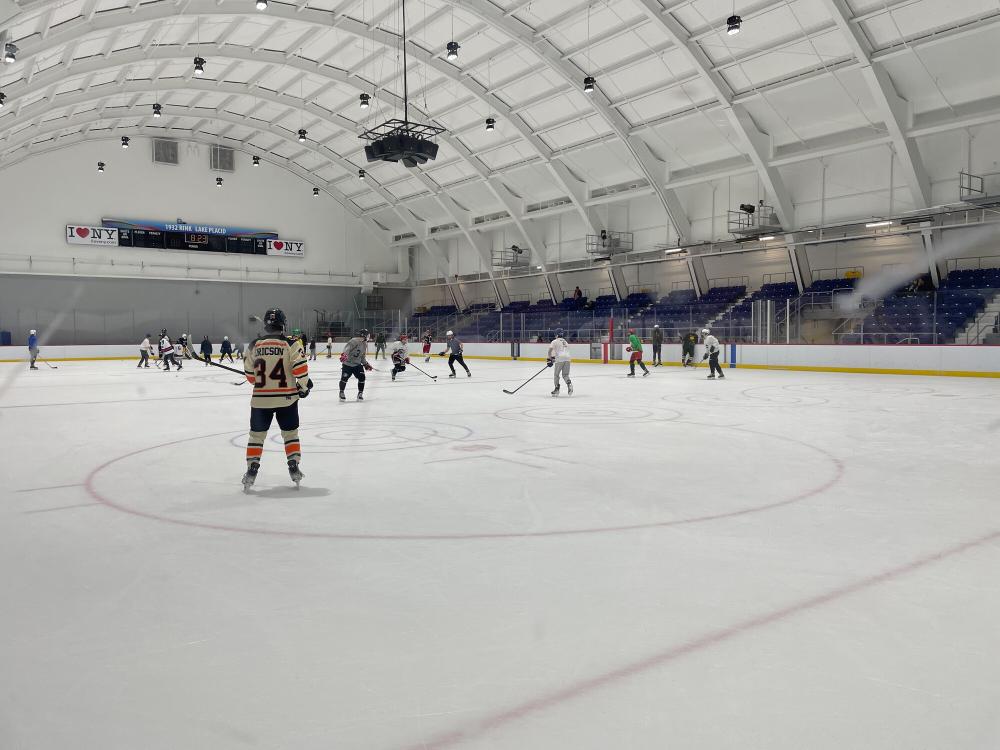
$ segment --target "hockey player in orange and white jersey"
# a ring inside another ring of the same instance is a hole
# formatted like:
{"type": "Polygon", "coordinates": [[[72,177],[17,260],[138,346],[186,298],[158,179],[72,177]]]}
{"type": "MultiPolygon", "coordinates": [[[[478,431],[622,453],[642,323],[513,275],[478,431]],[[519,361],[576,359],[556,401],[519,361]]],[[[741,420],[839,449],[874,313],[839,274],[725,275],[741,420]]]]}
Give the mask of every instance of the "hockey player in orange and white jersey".
{"type": "Polygon", "coordinates": [[[308,365],[301,339],[284,335],[286,316],[280,309],[269,309],[263,319],[265,334],[249,344],[244,355],[244,369],[247,379],[253,386],[249,435],[246,452],[247,470],[243,478],[244,491],[248,491],[255,481],[260,465],[264,443],[273,418],[277,420],[283,440],[289,475],[297,487],[304,476],[299,467],[301,454],[298,432],[299,425],[298,400],[308,396],[313,384],[308,375],[308,365]]]}

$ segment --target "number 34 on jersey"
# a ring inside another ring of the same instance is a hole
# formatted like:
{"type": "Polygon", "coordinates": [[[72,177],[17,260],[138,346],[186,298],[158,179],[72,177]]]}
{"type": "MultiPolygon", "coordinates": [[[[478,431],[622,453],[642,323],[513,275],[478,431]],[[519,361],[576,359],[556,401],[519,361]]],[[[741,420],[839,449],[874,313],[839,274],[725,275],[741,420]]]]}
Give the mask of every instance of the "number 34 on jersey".
{"type": "Polygon", "coordinates": [[[264,408],[274,408],[288,405],[298,398],[299,381],[304,388],[308,378],[308,366],[304,350],[299,339],[279,336],[268,336],[254,341],[247,350],[244,360],[244,369],[248,380],[254,387],[252,406],[264,408]]]}

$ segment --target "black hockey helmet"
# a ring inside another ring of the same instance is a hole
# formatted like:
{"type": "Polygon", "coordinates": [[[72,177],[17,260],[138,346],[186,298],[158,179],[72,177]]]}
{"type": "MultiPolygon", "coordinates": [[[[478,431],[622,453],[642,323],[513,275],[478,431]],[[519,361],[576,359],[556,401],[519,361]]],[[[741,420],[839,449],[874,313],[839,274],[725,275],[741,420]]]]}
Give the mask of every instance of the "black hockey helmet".
{"type": "Polygon", "coordinates": [[[161,336],[166,336],[167,334],[167,330],[168,329],[164,328],[162,329],[161,330],[161,336]]]}
{"type": "Polygon", "coordinates": [[[367,339],[368,338],[370,334],[368,329],[362,328],[364,329],[359,330],[358,332],[358,336],[362,338],[367,339]]]}
{"type": "Polygon", "coordinates": [[[286,317],[283,311],[276,308],[266,310],[266,312],[262,319],[265,330],[269,332],[280,332],[285,328],[287,321],[286,317]]]}

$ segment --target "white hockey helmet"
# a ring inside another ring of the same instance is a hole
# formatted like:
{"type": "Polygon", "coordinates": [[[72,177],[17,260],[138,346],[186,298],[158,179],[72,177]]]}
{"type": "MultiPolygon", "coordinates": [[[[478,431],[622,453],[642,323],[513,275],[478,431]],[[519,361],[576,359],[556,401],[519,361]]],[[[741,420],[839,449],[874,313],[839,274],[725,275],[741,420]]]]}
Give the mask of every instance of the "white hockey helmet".
{"type": "Polygon", "coordinates": [[[452,331],[450,330],[445,334],[448,336],[452,336],[454,335],[452,331]]]}
{"type": "Polygon", "coordinates": [[[29,331],[29,335],[36,335],[36,330],[34,329],[32,329],[29,331]]]}
{"type": "Polygon", "coordinates": [[[228,341],[229,339],[229,337],[228,336],[224,336],[224,340],[228,341]]]}
{"type": "Polygon", "coordinates": [[[710,329],[707,328],[703,328],[701,332],[701,333],[705,335],[709,335],[710,333],[710,329]]]}
{"type": "Polygon", "coordinates": [[[656,324],[654,325],[654,329],[659,328],[659,326],[660,325],[656,324]]]}

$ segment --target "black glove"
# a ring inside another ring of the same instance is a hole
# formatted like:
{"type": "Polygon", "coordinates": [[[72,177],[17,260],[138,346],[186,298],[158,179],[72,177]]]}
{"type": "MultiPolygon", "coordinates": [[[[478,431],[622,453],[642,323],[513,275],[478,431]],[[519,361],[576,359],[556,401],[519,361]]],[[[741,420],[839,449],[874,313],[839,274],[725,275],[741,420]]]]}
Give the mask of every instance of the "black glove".
{"type": "Polygon", "coordinates": [[[709,358],[709,353],[707,352],[705,353],[704,353],[702,361],[703,361],[709,358]]]}
{"type": "Polygon", "coordinates": [[[305,388],[303,388],[300,383],[297,388],[297,391],[299,398],[306,398],[310,393],[313,387],[313,383],[311,379],[307,379],[307,382],[305,388]]]}
{"type": "Polygon", "coordinates": [[[548,368],[549,367],[553,367],[554,365],[554,359],[552,358],[548,358],[546,362],[548,368]]]}

